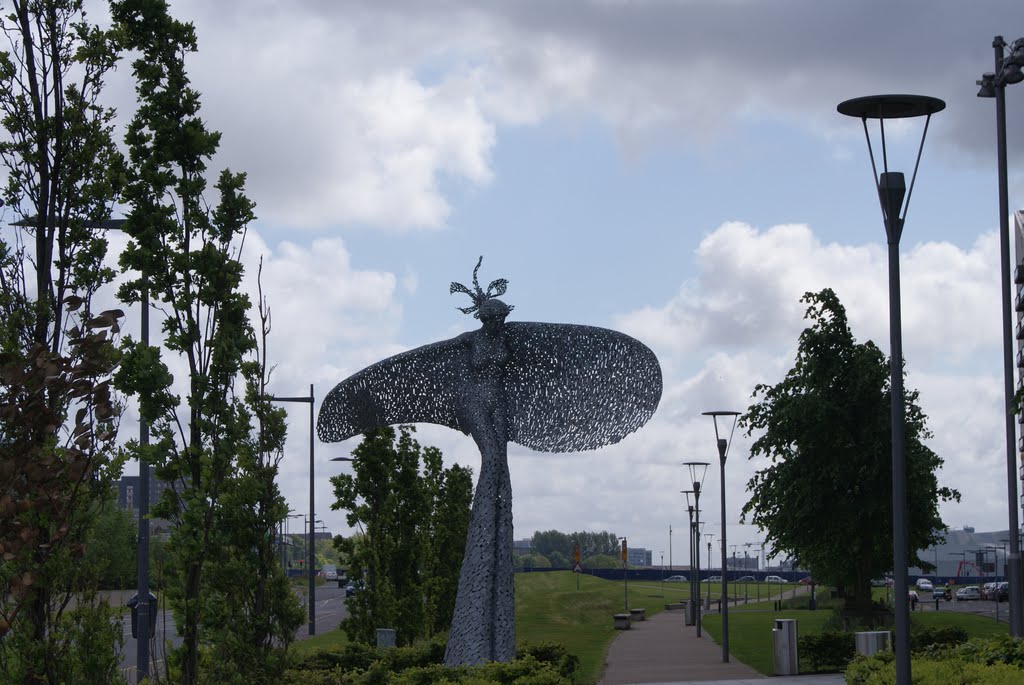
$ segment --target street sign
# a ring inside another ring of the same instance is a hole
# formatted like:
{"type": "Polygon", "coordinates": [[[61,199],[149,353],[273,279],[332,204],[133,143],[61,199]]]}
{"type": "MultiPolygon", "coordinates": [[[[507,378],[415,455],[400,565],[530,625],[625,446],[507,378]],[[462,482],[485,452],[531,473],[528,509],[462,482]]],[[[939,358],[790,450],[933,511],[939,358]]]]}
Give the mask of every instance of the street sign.
{"type": "Polygon", "coordinates": [[[577,542],[574,546],[573,556],[574,560],[578,565],[580,561],[580,548],[577,542]]]}
{"type": "Polygon", "coordinates": [[[626,562],[628,557],[627,550],[627,542],[625,538],[623,538],[621,548],[621,558],[623,562],[626,562]]]}
{"type": "Polygon", "coordinates": [[[576,562],[574,566],[573,571],[575,573],[583,573],[583,569],[580,563],[576,562]]]}

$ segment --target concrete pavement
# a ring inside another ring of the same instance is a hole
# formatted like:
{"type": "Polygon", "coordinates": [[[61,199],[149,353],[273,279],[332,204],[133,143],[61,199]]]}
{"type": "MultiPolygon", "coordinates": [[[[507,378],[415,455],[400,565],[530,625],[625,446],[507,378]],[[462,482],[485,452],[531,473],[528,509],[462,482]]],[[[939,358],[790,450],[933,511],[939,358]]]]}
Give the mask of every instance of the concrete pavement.
{"type": "Polygon", "coordinates": [[[842,685],[845,681],[841,674],[814,675],[767,678],[746,665],[731,659],[729,663],[722,663],[722,648],[705,634],[700,638],[696,637],[694,627],[685,625],[684,611],[664,611],[644,621],[633,623],[631,630],[623,631],[613,642],[606,658],[606,669],[598,685],[689,685],[697,682],[703,685],[809,685],[842,685]]]}

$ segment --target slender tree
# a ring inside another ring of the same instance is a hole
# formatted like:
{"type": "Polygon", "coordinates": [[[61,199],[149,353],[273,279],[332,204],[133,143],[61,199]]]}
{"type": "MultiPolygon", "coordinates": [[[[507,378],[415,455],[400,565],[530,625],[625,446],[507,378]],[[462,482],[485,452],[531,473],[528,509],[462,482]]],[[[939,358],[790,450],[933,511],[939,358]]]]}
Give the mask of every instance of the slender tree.
{"type": "Polygon", "coordinates": [[[125,196],[130,208],[125,229],[131,238],[121,264],[141,276],[124,283],[118,295],[127,302],[139,302],[144,289],[164,306],[163,350],[179,358],[188,373],[177,390],[159,351],[129,340],[117,381],[126,392],[139,398],[141,416],[151,424],[155,439],[146,456],[160,478],[171,483],[152,513],[173,522],[166,564],[166,591],[183,644],[169,655],[169,668],[186,685],[197,683],[204,664],[210,676],[271,681],[278,666],[271,655],[271,645],[293,639],[294,606],[287,606],[283,575],[274,571],[273,532],[285,511],[273,481],[284,438],[282,414],[271,409],[265,397],[266,365],[249,319],[250,301],[242,286],[243,269],[238,257],[255,205],[244,195],[244,174],[222,171],[215,186],[218,197],[211,210],[205,199],[207,164],[218,147],[220,134],[208,130],[200,116],[200,95],[191,87],[184,61],[197,47],[194,28],[171,17],[165,0],[117,0],[110,5],[119,43],[137,55],[132,65],[139,105],[125,135],[129,152],[125,196]],[[202,645],[210,645],[212,660],[200,663],[202,645]],[[257,584],[251,595],[227,585],[257,584]]]}
{"type": "MultiPolygon", "coordinates": [[[[770,461],[747,482],[751,497],[741,513],[766,532],[766,544],[810,569],[816,579],[845,589],[848,608],[865,615],[871,608],[870,580],[893,568],[889,365],[884,355],[872,342],[857,344],[848,325],[845,309],[831,289],[803,295],[811,325],[801,333],[795,364],[783,381],[773,386],[757,385],[752,396],[757,400],[739,421],[755,439],[750,456],[770,461]]],[[[916,551],[937,543],[945,527],[938,512],[938,502],[960,498],[957,491],[938,485],[936,474],[944,461],[924,444],[931,436],[915,390],[906,391],[906,443],[908,490],[908,555],[914,564],[921,564],[916,551]]]]}
{"type": "Polygon", "coordinates": [[[118,59],[108,35],[88,22],[80,2],[72,0],[13,1],[0,22],[8,47],[0,53],[0,114],[3,124],[0,158],[8,176],[1,198],[21,228],[0,228],[0,594],[9,599],[0,604],[0,680],[7,682],[74,682],[86,673],[97,681],[116,681],[116,631],[110,629],[109,612],[95,603],[96,578],[88,573],[90,566],[78,562],[99,501],[110,498],[110,481],[119,475],[120,463],[114,452],[118,408],[108,382],[118,360],[111,341],[118,330],[121,311],[93,312],[93,295],[113,274],[101,266],[107,245],[99,225],[107,218],[118,187],[118,153],[111,136],[113,112],[100,104],[104,76],[118,59]],[[79,608],[72,618],[65,612],[73,595],[79,608]]]}
{"type": "Polygon", "coordinates": [[[331,509],[348,511],[347,522],[363,531],[359,535],[338,540],[339,551],[348,559],[350,577],[363,588],[348,602],[349,616],[341,624],[350,640],[372,644],[377,626],[395,627],[400,645],[446,630],[450,626],[472,502],[472,480],[470,470],[456,465],[442,471],[440,451],[432,447],[423,448],[412,438],[413,426],[401,426],[397,433],[391,426],[368,432],[353,453],[355,474],[334,475],[331,480],[336,500],[331,509]]]}

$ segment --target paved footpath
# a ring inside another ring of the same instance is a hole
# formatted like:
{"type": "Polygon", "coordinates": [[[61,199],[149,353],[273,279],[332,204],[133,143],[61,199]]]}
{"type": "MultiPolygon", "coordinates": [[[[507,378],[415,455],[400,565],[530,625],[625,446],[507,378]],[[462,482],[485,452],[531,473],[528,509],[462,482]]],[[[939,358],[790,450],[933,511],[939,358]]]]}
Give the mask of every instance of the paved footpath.
{"type": "Polygon", "coordinates": [[[845,681],[841,674],[815,675],[768,678],[746,665],[731,659],[729,663],[722,663],[722,648],[705,633],[701,638],[696,638],[694,626],[685,626],[684,612],[666,610],[645,621],[633,623],[631,629],[622,632],[612,643],[607,656],[606,669],[598,685],[688,685],[695,682],[704,685],[842,685],[845,681]]]}

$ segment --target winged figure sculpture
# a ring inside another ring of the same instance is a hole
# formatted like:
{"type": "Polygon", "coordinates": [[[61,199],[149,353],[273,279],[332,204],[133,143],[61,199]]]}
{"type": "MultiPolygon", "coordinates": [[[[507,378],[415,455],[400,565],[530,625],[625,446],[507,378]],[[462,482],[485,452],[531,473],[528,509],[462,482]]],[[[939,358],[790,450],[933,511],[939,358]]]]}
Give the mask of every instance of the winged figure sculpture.
{"type": "Polygon", "coordinates": [[[423,422],[447,426],[472,436],[481,453],[481,468],[474,498],[454,614],[445,659],[448,666],[513,659],[515,640],[513,590],[511,484],[507,460],[507,443],[513,442],[538,451],[563,452],[590,450],[614,443],[643,426],[656,410],[662,391],[661,368],[653,352],[639,341],[616,331],[591,326],[505,321],[512,307],[497,299],[507,289],[507,281],[499,278],[483,290],[476,280],[482,257],[473,272],[473,290],[453,282],[449,292],[469,294],[474,305],[461,310],[475,315],[483,326],[446,341],[429,344],[380,361],[342,381],[326,396],[320,410],[317,429],[321,440],[334,443],[385,425],[423,422]]]}

